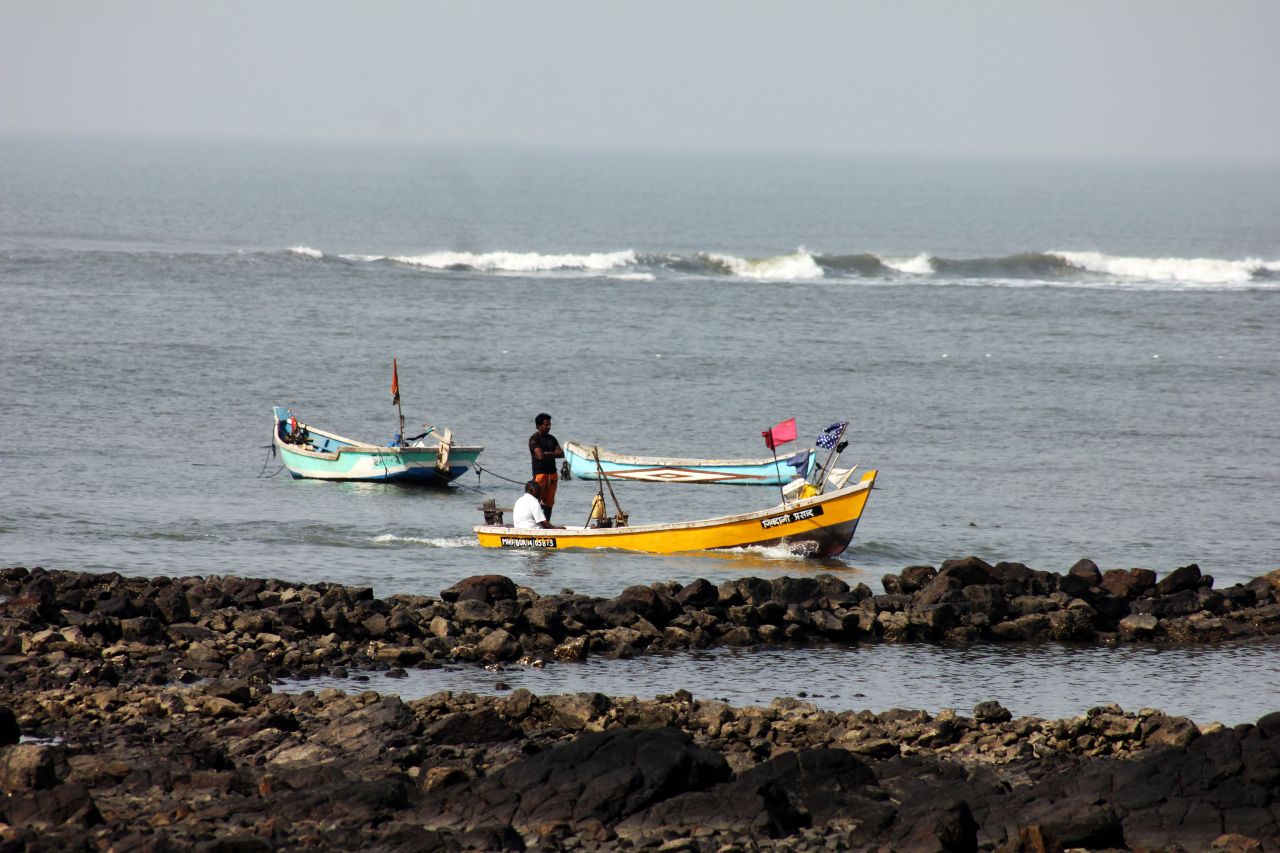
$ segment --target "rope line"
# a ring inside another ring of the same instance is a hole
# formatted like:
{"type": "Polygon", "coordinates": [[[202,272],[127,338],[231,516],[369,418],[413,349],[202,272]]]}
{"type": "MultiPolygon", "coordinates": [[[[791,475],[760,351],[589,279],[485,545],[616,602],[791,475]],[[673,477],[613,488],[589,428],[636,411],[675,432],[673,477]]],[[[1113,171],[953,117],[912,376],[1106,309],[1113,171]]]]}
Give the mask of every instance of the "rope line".
{"type": "Polygon", "coordinates": [[[523,486],[526,481],[515,480],[498,474],[482,466],[477,462],[472,463],[478,474],[482,471],[507,482],[523,486]]]}
{"type": "Polygon", "coordinates": [[[263,476],[271,460],[276,454],[274,444],[268,445],[269,453],[264,461],[262,468],[256,478],[261,479],[268,479],[274,477],[284,470],[285,466],[281,464],[280,468],[271,474],[263,476]]]}

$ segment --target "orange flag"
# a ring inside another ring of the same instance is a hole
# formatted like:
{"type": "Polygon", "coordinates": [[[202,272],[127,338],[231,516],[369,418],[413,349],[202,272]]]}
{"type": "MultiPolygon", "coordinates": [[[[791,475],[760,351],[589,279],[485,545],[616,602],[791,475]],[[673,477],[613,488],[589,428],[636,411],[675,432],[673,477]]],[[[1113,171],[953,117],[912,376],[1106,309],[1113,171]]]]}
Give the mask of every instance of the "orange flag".
{"type": "Polygon", "coordinates": [[[393,399],[393,404],[399,404],[400,400],[400,395],[398,381],[398,370],[396,360],[397,359],[393,358],[393,376],[390,389],[393,399]]]}

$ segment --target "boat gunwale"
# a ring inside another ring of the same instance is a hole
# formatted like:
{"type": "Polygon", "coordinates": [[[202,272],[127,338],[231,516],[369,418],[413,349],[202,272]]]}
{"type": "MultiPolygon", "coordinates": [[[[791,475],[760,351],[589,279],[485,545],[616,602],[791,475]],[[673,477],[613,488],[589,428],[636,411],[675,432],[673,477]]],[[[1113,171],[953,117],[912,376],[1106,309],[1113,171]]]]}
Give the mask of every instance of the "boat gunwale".
{"type": "MultiPolygon", "coordinates": [[[[280,436],[278,428],[273,434],[273,443],[279,448],[305,456],[334,462],[342,453],[352,453],[366,455],[379,454],[407,456],[411,457],[426,456],[437,457],[441,444],[437,438],[435,445],[423,447],[399,447],[381,446],[355,440],[311,426],[299,421],[298,427],[307,431],[344,444],[333,451],[324,452],[285,442],[280,436]]],[[[484,450],[483,445],[469,445],[453,444],[448,446],[451,454],[459,452],[465,453],[474,451],[478,454],[484,450]]],[[[277,419],[277,426],[283,422],[277,419]]]]}
{"type": "MultiPolygon", "coordinates": [[[[587,462],[594,462],[594,457],[589,453],[592,447],[599,452],[601,462],[648,467],[704,468],[713,467],[761,467],[787,464],[786,460],[800,451],[796,451],[785,457],[742,458],[734,459],[709,459],[635,456],[617,453],[592,445],[591,448],[576,441],[565,441],[564,448],[567,454],[572,453],[587,462]]],[[[815,452],[811,447],[808,452],[815,452]]]]}
{"type": "MultiPolygon", "coordinates": [[[[858,483],[833,492],[742,514],[682,522],[673,522],[610,528],[582,528],[572,527],[560,529],[538,528],[520,528],[502,525],[479,525],[472,528],[476,534],[517,535],[535,538],[553,536],[585,537],[598,536],[608,537],[629,534],[656,533],[669,531],[702,529],[760,519],[782,512],[790,512],[837,501],[873,487],[877,471],[868,471],[858,483]]],[[[827,525],[816,525],[814,529],[823,529],[827,525]]]]}

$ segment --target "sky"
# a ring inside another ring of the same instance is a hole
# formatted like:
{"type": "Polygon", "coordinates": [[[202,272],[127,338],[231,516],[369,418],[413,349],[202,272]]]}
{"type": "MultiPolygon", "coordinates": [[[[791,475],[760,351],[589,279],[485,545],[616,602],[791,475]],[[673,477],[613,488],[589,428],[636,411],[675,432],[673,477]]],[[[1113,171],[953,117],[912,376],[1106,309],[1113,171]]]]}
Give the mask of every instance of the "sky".
{"type": "Polygon", "coordinates": [[[241,0],[0,0],[0,132],[98,133],[316,141],[374,141],[459,145],[941,156],[1122,158],[1280,161],[1280,3],[1273,0],[890,0],[881,1],[639,0],[400,0],[245,2],[241,0]]]}

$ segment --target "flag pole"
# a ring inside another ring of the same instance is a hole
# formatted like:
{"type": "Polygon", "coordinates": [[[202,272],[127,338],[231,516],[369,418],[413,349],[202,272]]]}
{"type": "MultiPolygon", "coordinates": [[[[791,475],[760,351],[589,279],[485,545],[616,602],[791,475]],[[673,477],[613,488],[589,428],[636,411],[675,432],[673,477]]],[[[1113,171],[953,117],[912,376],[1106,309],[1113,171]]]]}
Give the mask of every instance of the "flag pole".
{"type": "Polygon", "coordinates": [[[391,392],[393,396],[393,401],[397,408],[399,424],[399,431],[397,434],[397,446],[403,446],[404,440],[404,419],[401,404],[398,381],[398,367],[396,358],[393,356],[393,377],[391,387],[391,392]]]}
{"type": "Polygon", "coordinates": [[[829,450],[828,456],[822,467],[821,477],[814,484],[820,488],[824,485],[830,473],[830,467],[836,454],[836,448],[846,432],[849,424],[847,420],[840,430],[829,450]]]}
{"type": "Polygon", "coordinates": [[[775,472],[775,477],[778,484],[780,495],[780,504],[785,506],[786,501],[784,488],[781,479],[776,450],[776,445],[773,434],[773,427],[768,428],[768,441],[773,457],[775,472]]]}

